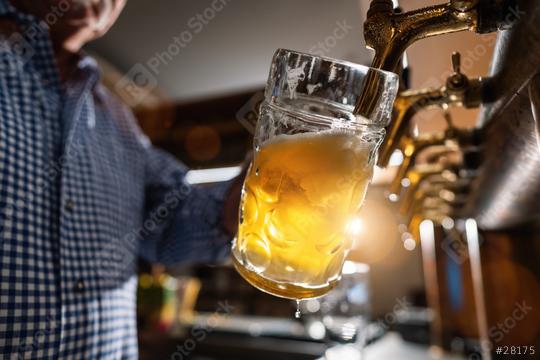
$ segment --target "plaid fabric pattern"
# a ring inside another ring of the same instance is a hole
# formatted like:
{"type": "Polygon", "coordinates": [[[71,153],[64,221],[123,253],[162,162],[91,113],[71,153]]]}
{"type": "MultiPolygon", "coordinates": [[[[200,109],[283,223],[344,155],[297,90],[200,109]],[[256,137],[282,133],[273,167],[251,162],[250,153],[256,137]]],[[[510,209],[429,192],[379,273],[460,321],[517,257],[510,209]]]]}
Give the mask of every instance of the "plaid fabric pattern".
{"type": "Polygon", "coordinates": [[[83,56],[73,79],[64,85],[60,83],[46,26],[30,16],[19,13],[5,0],[0,0],[0,17],[14,19],[21,31],[0,40],[0,359],[137,359],[135,303],[136,277],[136,260],[139,255],[167,264],[201,261],[208,262],[223,259],[228,253],[228,238],[220,226],[223,200],[228,184],[204,189],[190,187],[184,180],[186,168],[170,156],[154,148],[139,130],[131,113],[100,85],[98,68],[92,59],[83,56]]]}

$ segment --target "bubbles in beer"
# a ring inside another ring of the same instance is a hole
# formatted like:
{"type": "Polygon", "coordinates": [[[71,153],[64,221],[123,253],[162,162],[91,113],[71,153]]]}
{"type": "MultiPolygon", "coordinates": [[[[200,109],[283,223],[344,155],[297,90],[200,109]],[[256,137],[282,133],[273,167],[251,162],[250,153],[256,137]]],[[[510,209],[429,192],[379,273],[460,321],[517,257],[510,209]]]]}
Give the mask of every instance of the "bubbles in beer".
{"type": "Polygon", "coordinates": [[[287,135],[281,135],[263,144],[254,159],[253,166],[254,171],[249,173],[245,183],[245,191],[242,200],[243,218],[239,226],[238,243],[240,247],[241,263],[248,271],[242,275],[258,287],[273,294],[293,299],[299,299],[321,295],[329,291],[339,277],[342,264],[351,246],[350,236],[346,233],[348,220],[355,215],[362,202],[372,174],[369,157],[373,144],[368,144],[361,138],[345,131],[328,131],[318,133],[287,135]]]}

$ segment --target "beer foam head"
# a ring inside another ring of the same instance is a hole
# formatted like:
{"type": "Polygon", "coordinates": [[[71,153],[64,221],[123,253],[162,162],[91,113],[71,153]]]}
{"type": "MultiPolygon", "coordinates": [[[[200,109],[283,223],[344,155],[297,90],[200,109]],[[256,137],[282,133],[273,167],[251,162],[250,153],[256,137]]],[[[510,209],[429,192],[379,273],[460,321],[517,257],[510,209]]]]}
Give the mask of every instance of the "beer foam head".
{"type": "Polygon", "coordinates": [[[334,143],[342,142],[344,147],[359,147],[367,149],[372,147],[376,144],[364,140],[361,135],[355,133],[349,129],[337,128],[316,132],[311,132],[292,134],[281,134],[263,142],[262,147],[278,143],[291,142],[315,142],[328,141],[334,143]]]}

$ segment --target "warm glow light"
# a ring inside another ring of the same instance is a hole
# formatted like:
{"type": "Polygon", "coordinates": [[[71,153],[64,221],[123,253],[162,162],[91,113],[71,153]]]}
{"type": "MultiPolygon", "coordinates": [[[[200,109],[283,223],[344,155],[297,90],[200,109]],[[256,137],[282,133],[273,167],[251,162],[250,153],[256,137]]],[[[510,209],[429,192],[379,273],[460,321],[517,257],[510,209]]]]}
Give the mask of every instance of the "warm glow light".
{"type": "Polygon", "coordinates": [[[346,228],[347,233],[351,235],[356,236],[362,233],[364,229],[364,224],[363,222],[360,218],[356,217],[349,221],[347,225],[347,230],[346,228]]]}
{"type": "Polygon", "coordinates": [[[454,195],[456,194],[451,191],[445,190],[441,190],[439,194],[440,197],[445,200],[450,202],[454,201],[456,196],[454,195]]]}
{"type": "Polygon", "coordinates": [[[442,174],[443,178],[447,180],[447,181],[454,182],[457,180],[457,175],[453,172],[449,170],[444,170],[442,174]]]}
{"type": "Polygon", "coordinates": [[[396,194],[392,193],[388,195],[388,199],[392,202],[397,202],[399,200],[399,196],[396,194]]]}
{"type": "Polygon", "coordinates": [[[404,159],[403,153],[398,149],[393,152],[389,160],[389,166],[398,166],[402,164],[404,159]]]}
{"type": "Polygon", "coordinates": [[[321,306],[319,301],[315,299],[311,299],[306,301],[306,306],[307,310],[311,313],[315,313],[319,311],[321,306]]]}
{"type": "Polygon", "coordinates": [[[362,263],[355,262],[351,261],[346,261],[342,269],[342,274],[348,275],[360,273],[368,273],[370,269],[369,265],[362,263]]]}
{"type": "Polygon", "coordinates": [[[399,224],[398,226],[398,230],[400,233],[404,233],[408,231],[408,229],[407,225],[403,224],[399,224]]]}
{"type": "Polygon", "coordinates": [[[413,251],[416,247],[416,243],[414,239],[410,238],[407,238],[403,243],[404,248],[409,251],[413,251]]]}
{"type": "Polygon", "coordinates": [[[411,184],[411,182],[409,178],[403,178],[401,181],[401,186],[405,188],[408,188],[411,184]]]}
{"type": "Polygon", "coordinates": [[[412,238],[412,234],[410,234],[410,233],[406,231],[407,232],[403,232],[401,236],[402,241],[405,241],[407,239],[412,238]]]}
{"type": "Polygon", "coordinates": [[[308,333],[310,337],[316,340],[321,340],[325,337],[326,331],[325,327],[322,322],[318,321],[316,321],[311,323],[308,327],[308,333]]]}
{"type": "Polygon", "coordinates": [[[454,228],[455,224],[454,220],[453,219],[449,217],[445,217],[442,221],[441,225],[447,230],[450,230],[454,228]]]}

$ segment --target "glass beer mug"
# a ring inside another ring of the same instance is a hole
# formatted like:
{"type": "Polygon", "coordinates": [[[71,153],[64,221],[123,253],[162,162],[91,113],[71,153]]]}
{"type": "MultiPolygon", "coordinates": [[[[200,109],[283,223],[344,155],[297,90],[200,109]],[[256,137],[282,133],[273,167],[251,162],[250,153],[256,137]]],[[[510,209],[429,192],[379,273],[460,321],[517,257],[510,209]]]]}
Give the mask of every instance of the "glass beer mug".
{"type": "Polygon", "coordinates": [[[347,62],[318,57],[287,50],[279,49],[274,56],[254,140],[255,154],[244,184],[240,208],[238,233],[233,245],[233,261],[238,272],[252,285],[270,294],[296,300],[322,296],[334,287],[340,278],[343,264],[353,242],[356,217],[363,202],[368,185],[371,180],[379,146],[385,133],[384,128],[388,123],[398,87],[398,77],[394,74],[347,62]],[[376,109],[370,119],[352,114],[368,73],[377,83],[371,100],[376,109]]]}

